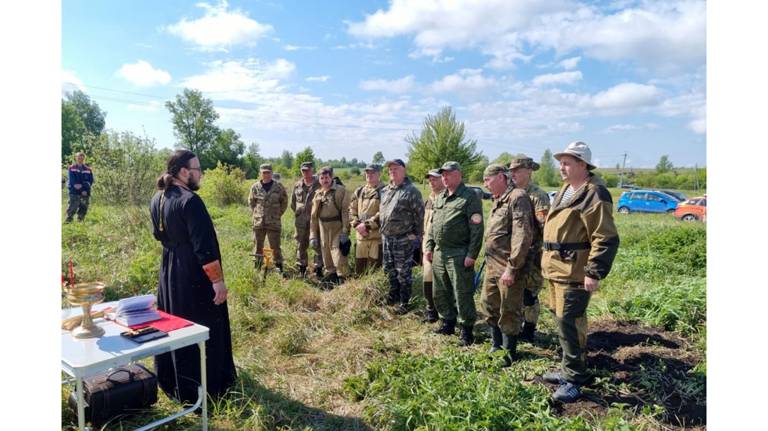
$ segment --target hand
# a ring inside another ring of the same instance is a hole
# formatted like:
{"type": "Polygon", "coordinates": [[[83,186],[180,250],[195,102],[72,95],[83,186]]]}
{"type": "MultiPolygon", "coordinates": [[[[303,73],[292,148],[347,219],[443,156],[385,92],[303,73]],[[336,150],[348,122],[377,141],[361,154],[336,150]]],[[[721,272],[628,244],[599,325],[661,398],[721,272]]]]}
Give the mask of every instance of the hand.
{"type": "Polygon", "coordinates": [[[310,247],[313,249],[318,249],[319,245],[319,240],[318,242],[317,238],[311,238],[309,242],[310,247]]]}
{"type": "Polygon", "coordinates": [[[339,242],[342,243],[347,243],[349,240],[348,234],[342,232],[339,237],[339,242]]]}
{"type": "Polygon", "coordinates": [[[215,293],[213,301],[215,305],[219,305],[225,302],[227,298],[228,293],[228,289],[227,289],[223,280],[220,281],[213,284],[213,289],[215,293]]]}
{"type": "Polygon", "coordinates": [[[88,196],[88,192],[84,191],[82,191],[81,194],[83,196],[88,196]]]}
{"type": "Polygon", "coordinates": [[[365,237],[368,235],[368,231],[364,223],[360,222],[355,228],[359,235],[365,237]]]}
{"type": "Polygon", "coordinates": [[[513,285],[515,281],[515,276],[512,272],[505,270],[501,277],[500,281],[504,286],[509,287],[513,285]]]}
{"type": "Polygon", "coordinates": [[[589,292],[593,292],[598,290],[599,288],[599,279],[596,279],[586,276],[584,278],[584,288],[589,292]]]}
{"type": "Polygon", "coordinates": [[[427,251],[425,254],[427,261],[432,262],[433,256],[433,252],[431,251],[427,251]]]}
{"type": "Polygon", "coordinates": [[[77,190],[80,190],[82,187],[82,185],[80,184],[74,184],[74,188],[77,190]]]}
{"type": "Polygon", "coordinates": [[[468,268],[469,267],[473,267],[476,260],[467,256],[464,260],[464,266],[468,268]]]}

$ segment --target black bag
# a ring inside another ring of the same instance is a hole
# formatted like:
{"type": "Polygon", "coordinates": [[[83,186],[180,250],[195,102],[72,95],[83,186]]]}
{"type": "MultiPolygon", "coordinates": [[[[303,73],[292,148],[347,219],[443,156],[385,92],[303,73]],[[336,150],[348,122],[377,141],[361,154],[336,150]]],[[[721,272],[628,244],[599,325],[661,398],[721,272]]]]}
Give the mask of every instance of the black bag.
{"type": "MultiPolygon", "coordinates": [[[[95,427],[99,427],[117,415],[132,413],[131,410],[139,410],[148,408],[157,401],[157,376],[139,364],[133,364],[112,369],[106,373],[87,378],[83,380],[84,398],[86,403],[85,412],[86,421],[90,421],[95,427]]],[[[68,405],[77,413],[77,399],[75,389],[70,394],[68,405]]]]}

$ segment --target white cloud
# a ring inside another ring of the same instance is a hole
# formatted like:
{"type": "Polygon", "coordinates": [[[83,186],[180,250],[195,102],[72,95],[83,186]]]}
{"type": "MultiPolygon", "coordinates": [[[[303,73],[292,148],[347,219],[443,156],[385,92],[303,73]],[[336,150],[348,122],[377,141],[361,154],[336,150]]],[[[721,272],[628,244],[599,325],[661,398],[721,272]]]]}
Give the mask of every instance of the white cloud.
{"type": "Polygon", "coordinates": [[[238,10],[228,11],[228,5],[225,0],[217,5],[212,5],[205,3],[197,3],[197,6],[205,10],[204,16],[197,19],[189,20],[185,17],[176,23],[165,27],[166,31],[196,45],[200,50],[208,51],[225,50],[234,45],[254,45],[257,40],[273,30],[272,25],[262,24],[250,18],[244,13],[238,10]]]}
{"type": "Polygon", "coordinates": [[[414,89],[416,85],[414,75],[409,75],[402,78],[394,80],[385,80],[381,79],[373,80],[365,80],[360,83],[360,88],[369,91],[382,91],[392,93],[405,93],[414,89]]]}
{"type": "Polygon", "coordinates": [[[156,69],[149,63],[143,60],[139,60],[135,63],[125,64],[118,70],[117,74],[137,86],[143,87],[147,87],[166,84],[171,81],[171,76],[167,71],[160,69],[156,69]]]}
{"type": "Polygon", "coordinates": [[[63,96],[76,90],[83,92],[86,92],[85,87],[80,79],[76,76],[75,72],[67,70],[61,70],[62,82],[62,96],[63,96]]]}
{"type": "Polygon", "coordinates": [[[656,86],[633,83],[623,83],[596,94],[592,98],[593,107],[603,110],[623,111],[629,109],[658,104],[662,95],[660,91],[656,86]]]}
{"type": "Polygon", "coordinates": [[[576,68],[581,59],[580,55],[579,56],[573,57],[566,59],[565,59],[558,63],[559,66],[567,70],[570,70],[576,68]]]}
{"type": "Polygon", "coordinates": [[[284,81],[291,77],[295,70],[295,65],[284,59],[278,59],[270,63],[261,61],[257,59],[250,59],[243,61],[215,61],[207,64],[207,71],[202,74],[185,78],[178,86],[194,88],[204,92],[210,97],[217,100],[233,100],[248,101],[253,100],[253,94],[267,93],[281,90],[285,84],[284,81]]]}
{"type": "Polygon", "coordinates": [[[560,84],[573,84],[582,79],[582,73],[579,71],[575,71],[571,72],[565,72],[553,74],[547,74],[536,76],[532,81],[534,85],[539,86],[547,85],[551,84],[555,85],[560,84]]]}
{"type": "Polygon", "coordinates": [[[432,83],[429,88],[432,92],[439,93],[460,93],[481,92],[494,87],[497,83],[494,77],[483,77],[481,69],[461,69],[458,73],[445,76],[441,79],[432,83]]]}
{"type": "Polygon", "coordinates": [[[306,78],[305,80],[309,82],[326,82],[330,79],[330,75],[324,75],[320,76],[311,76],[306,78]]]}

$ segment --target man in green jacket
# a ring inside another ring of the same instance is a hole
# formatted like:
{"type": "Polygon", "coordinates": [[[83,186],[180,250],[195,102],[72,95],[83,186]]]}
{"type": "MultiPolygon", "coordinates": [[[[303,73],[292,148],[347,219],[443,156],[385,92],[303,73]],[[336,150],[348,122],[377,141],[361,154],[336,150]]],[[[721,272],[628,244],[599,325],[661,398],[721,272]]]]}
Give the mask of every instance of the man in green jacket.
{"type": "Polygon", "coordinates": [[[475,192],[466,187],[462,181],[462,174],[460,164],[454,161],[448,161],[439,170],[446,189],[437,196],[433,207],[432,222],[426,244],[426,257],[433,264],[434,302],[443,324],[434,332],[445,335],[453,335],[457,321],[461,326],[461,346],[468,346],[474,343],[473,327],[477,317],[473,291],[474,265],[480,251],[483,233],[483,212],[481,200],[475,192]]]}

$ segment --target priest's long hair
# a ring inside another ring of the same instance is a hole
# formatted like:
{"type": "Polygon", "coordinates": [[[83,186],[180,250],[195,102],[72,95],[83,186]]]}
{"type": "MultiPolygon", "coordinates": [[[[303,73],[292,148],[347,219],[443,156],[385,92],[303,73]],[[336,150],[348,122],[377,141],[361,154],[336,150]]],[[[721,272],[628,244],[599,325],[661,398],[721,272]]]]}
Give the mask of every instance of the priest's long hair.
{"type": "Polygon", "coordinates": [[[179,149],[174,151],[168,159],[166,172],[159,177],[157,181],[157,186],[158,190],[164,190],[173,184],[173,180],[178,174],[181,168],[189,168],[189,160],[196,157],[194,153],[185,149],[179,149]]]}

